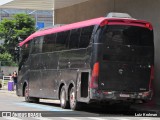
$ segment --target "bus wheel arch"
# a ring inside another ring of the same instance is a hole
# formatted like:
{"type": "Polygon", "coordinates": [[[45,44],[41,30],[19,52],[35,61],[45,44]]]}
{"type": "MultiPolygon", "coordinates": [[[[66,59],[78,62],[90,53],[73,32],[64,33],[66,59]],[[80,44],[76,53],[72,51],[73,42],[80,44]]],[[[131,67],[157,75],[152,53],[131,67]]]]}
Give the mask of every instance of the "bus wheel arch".
{"type": "Polygon", "coordinates": [[[58,96],[59,100],[60,99],[60,95],[62,87],[66,84],[62,83],[61,83],[59,87],[58,96]]]}
{"type": "Polygon", "coordinates": [[[31,100],[29,96],[29,92],[27,82],[26,84],[25,82],[24,86],[23,90],[24,88],[24,93],[25,101],[27,102],[31,102],[31,100]]]}
{"type": "Polygon", "coordinates": [[[25,101],[28,102],[33,102],[38,103],[39,102],[39,98],[31,97],[29,97],[29,90],[27,82],[25,82],[23,86],[23,96],[25,97],[25,101]]]}
{"type": "Polygon", "coordinates": [[[70,100],[70,92],[72,88],[73,86],[74,88],[74,84],[72,83],[71,82],[68,88],[68,93],[67,91],[68,95],[68,100],[70,100]]]}
{"type": "Polygon", "coordinates": [[[25,96],[25,89],[27,85],[27,84],[28,83],[24,82],[23,87],[23,89],[22,93],[23,91],[23,96],[25,96]]]}

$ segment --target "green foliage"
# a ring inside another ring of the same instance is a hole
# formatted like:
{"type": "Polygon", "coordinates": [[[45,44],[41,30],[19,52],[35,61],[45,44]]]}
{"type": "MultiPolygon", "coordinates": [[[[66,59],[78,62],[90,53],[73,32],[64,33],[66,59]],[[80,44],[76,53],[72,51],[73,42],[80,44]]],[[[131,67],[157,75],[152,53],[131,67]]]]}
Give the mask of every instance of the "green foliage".
{"type": "Polygon", "coordinates": [[[4,46],[0,46],[0,54],[4,53],[5,51],[5,50],[4,46]]]}
{"type": "Polygon", "coordinates": [[[14,28],[15,32],[16,37],[15,35],[16,38],[20,37],[20,38],[24,39],[34,32],[35,32],[35,22],[29,15],[25,14],[17,14],[14,16],[15,30],[14,28]]]}
{"type": "Polygon", "coordinates": [[[0,54],[0,61],[2,66],[16,66],[16,64],[17,63],[13,62],[13,57],[10,55],[12,54],[10,54],[6,52],[2,54],[0,54]]]}
{"type": "Polygon", "coordinates": [[[18,39],[21,38],[23,40],[27,38],[28,36],[34,32],[35,32],[35,22],[29,15],[25,14],[17,14],[13,16],[13,20],[3,19],[0,24],[0,38],[5,40],[4,46],[7,52],[8,51],[13,57],[14,54],[14,50],[15,46],[19,43],[18,39]]]}

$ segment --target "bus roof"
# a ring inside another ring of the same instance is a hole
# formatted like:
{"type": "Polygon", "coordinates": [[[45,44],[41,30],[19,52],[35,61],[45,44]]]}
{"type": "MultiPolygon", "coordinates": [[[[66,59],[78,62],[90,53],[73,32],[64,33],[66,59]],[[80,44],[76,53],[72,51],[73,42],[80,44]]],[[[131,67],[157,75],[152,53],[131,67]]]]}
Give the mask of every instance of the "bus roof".
{"type": "Polygon", "coordinates": [[[60,32],[74,29],[81,28],[94,25],[99,25],[105,20],[117,20],[113,23],[115,24],[115,22],[118,23],[117,21],[118,20],[123,21],[121,20],[128,21],[128,20],[137,21],[135,22],[136,24],[141,23],[145,24],[149,22],[143,21],[132,19],[128,19],[118,18],[114,18],[100,17],[101,18],[97,18],[89,20],[78,22],[62,26],[58,27],[54,27],[52,28],[46,29],[39,31],[36,32],[32,34],[27,38],[23,41],[19,43],[19,46],[23,46],[23,44],[24,44],[36,37],[45,35],[49,34],[56,33],[60,32]]]}
{"type": "Polygon", "coordinates": [[[83,27],[85,27],[93,25],[98,25],[106,18],[104,17],[99,17],[101,18],[97,18],[93,19],[80,22],[70,24],[54,28],[52,28],[44,30],[38,31],[34,33],[27,38],[23,41],[20,43],[19,42],[19,46],[21,46],[32,39],[36,37],[41,36],[48,34],[56,33],[69,30],[78,28],[83,27]]]}

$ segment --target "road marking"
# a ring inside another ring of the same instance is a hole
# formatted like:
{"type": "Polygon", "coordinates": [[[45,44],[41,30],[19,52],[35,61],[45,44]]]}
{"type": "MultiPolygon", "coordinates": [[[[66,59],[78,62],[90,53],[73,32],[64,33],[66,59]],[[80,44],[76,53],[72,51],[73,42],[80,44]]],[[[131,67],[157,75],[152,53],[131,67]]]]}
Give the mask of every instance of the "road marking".
{"type": "Polygon", "coordinates": [[[138,120],[136,119],[141,120],[159,120],[156,118],[149,118],[137,117],[129,117],[123,118],[119,118],[115,117],[117,118],[113,117],[112,116],[113,119],[120,120],[138,120]]]}
{"type": "Polygon", "coordinates": [[[139,117],[139,120],[141,120],[158,120],[154,118],[150,119],[146,118],[146,119],[145,118],[141,119],[139,117]]]}
{"type": "Polygon", "coordinates": [[[17,105],[28,107],[39,109],[41,109],[47,111],[71,111],[73,110],[69,110],[63,109],[59,107],[56,107],[52,106],[54,107],[43,105],[32,103],[14,103],[17,105]]]}
{"type": "Polygon", "coordinates": [[[69,120],[80,120],[82,119],[77,119],[80,117],[60,117],[60,119],[69,120]]]}
{"type": "Polygon", "coordinates": [[[20,119],[15,117],[1,117],[8,120],[22,120],[24,119],[20,119]]]}
{"type": "Polygon", "coordinates": [[[132,119],[124,118],[116,118],[118,117],[114,118],[114,119],[121,120],[130,120],[132,119]]]}
{"type": "Polygon", "coordinates": [[[48,118],[43,117],[36,117],[33,119],[42,120],[53,120],[48,118]]]}
{"type": "Polygon", "coordinates": [[[102,117],[87,117],[88,119],[97,120],[108,120],[106,118],[102,117]]]}
{"type": "MultiPolygon", "coordinates": [[[[51,120],[55,119],[56,120],[60,119],[65,120],[84,120],[82,119],[87,120],[108,120],[107,118],[109,117],[53,117],[52,118],[38,117],[30,117],[31,119],[42,120],[51,120]]],[[[137,119],[137,117],[123,118],[119,118],[115,117],[117,118],[113,117],[110,117],[109,118],[110,120],[110,118],[114,120],[114,119],[119,120],[137,120],[137,119]]],[[[14,117],[1,117],[8,120],[23,120],[23,117],[22,119],[14,117]]],[[[152,119],[145,118],[147,119],[144,118],[140,119],[142,118],[138,118],[140,120],[159,120],[159,118],[150,118],[152,119]]]]}

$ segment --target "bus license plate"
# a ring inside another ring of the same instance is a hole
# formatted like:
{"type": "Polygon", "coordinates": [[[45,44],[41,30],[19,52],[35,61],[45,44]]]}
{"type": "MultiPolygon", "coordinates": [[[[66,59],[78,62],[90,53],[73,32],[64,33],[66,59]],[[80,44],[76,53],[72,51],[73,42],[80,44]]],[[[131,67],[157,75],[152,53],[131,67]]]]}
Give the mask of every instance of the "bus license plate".
{"type": "Polygon", "coordinates": [[[120,94],[120,97],[130,97],[130,95],[126,94],[120,94]]]}

